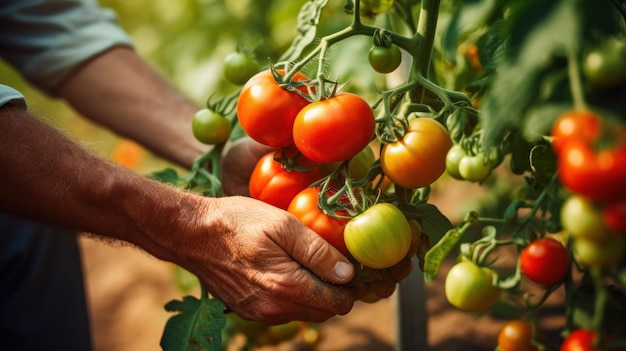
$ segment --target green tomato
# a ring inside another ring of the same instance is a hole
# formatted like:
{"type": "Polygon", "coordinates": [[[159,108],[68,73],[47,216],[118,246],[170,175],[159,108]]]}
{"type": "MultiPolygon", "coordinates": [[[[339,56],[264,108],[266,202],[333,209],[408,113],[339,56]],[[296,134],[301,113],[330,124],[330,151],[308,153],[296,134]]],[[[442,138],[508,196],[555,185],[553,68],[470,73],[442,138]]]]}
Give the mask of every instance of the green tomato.
{"type": "Polygon", "coordinates": [[[227,140],[231,132],[231,124],[229,120],[222,115],[212,110],[204,108],[198,111],[194,116],[192,122],[192,130],[195,137],[203,143],[213,145],[221,143],[227,140]]]}
{"type": "Polygon", "coordinates": [[[614,235],[607,230],[604,224],[602,210],[584,197],[576,195],[571,195],[566,199],[561,208],[560,217],[562,227],[570,233],[573,237],[599,241],[604,240],[614,235]]]}
{"type": "Polygon", "coordinates": [[[461,159],[467,155],[465,151],[461,145],[456,144],[451,147],[446,156],[446,170],[449,175],[454,178],[460,180],[464,180],[459,171],[459,166],[461,159]]]}
{"type": "Polygon", "coordinates": [[[493,285],[493,280],[496,273],[492,270],[488,268],[479,266],[474,262],[466,260],[457,263],[451,268],[446,277],[444,289],[446,297],[451,304],[462,311],[470,313],[480,313],[485,311],[491,307],[498,301],[500,294],[500,289],[493,285]]]}
{"type": "Polygon", "coordinates": [[[573,243],[573,250],[574,256],[578,262],[584,266],[589,267],[611,268],[614,267],[624,259],[626,252],[626,237],[615,235],[612,236],[603,241],[595,241],[584,238],[576,238],[573,243]]]}
{"type": "Polygon", "coordinates": [[[484,153],[478,153],[473,156],[467,155],[461,158],[459,162],[458,169],[460,176],[464,179],[473,182],[481,182],[487,178],[491,171],[491,167],[489,163],[485,163],[484,153]]]}
{"type": "Polygon", "coordinates": [[[225,57],[223,72],[225,78],[230,82],[236,85],[242,85],[245,83],[260,70],[260,65],[253,56],[240,52],[232,52],[225,57]]]}
{"type": "MultiPolygon", "coordinates": [[[[350,160],[348,165],[351,178],[354,179],[360,179],[364,178],[374,162],[375,162],[375,157],[374,152],[370,146],[368,145],[350,160]]],[[[340,166],[342,162],[333,162],[329,163],[323,163],[322,166],[323,171],[327,174],[329,174],[340,166]]]]}
{"type": "Polygon", "coordinates": [[[622,40],[615,38],[611,38],[602,42],[599,47],[595,48],[586,54],[583,60],[582,65],[583,74],[590,82],[593,86],[604,89],[608,89],[613,88],[623,83],[626,79],[626,43],[622,40]]]}
{"type": "Polygon", "coordinates": [[[344,240],[349,253],[358,261],[369,268],[380,269],[391,267],[401,261],[407,254],[411,246],[412,236],[411,228],[404,214],[394,205],[387,203],[377,203],[349,221],[344,230],[344,240]]]}
{"type": "Polygon", "coordinates": [[[402,60],[402,55],[400,50],[396,45],[392,45],[389,47],[377,46],[373,46],[370,50],[368,54],[368,59],[371,66],[374,70],[380,73],[388,73],[392,72],[397,69],[400,65],[402,60]]]}

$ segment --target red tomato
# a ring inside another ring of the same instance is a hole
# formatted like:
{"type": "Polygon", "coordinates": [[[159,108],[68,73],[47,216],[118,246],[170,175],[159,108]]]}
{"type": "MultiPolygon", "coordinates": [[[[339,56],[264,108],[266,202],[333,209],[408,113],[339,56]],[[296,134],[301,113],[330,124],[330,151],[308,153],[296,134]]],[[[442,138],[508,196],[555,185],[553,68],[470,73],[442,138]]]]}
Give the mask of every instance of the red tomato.
{"type": "Polygon", "coordinates": [[[615,202],[626,198],[626,156],[626,145],[616,148],[605,149],[595,152],[588,144],[578,140],[572,140],[564,145],[558,155],[558,167],[559,177],[563,185],[571,191],[584,196],[591,200],[601,202],[615,202]]]}
{"type": "Polygon", "coordinates": [[[583,110],[570,110],[559,116],[552,126],[551,134],[554,139],[552,143],[554,149],[558,152],[567,143],[572,140],[579,140],[586,143],[590,143],[596,140],[600,133],[601,127],[601,120],[597,115],[589,111],[583,110]]]}
{"type": "MultiPolygon", "coordinates": [[[[283,147],[293,144],[292,132],[294,120],[299,111],[310,102],[296,92],[285,89],[275,80],[271,70],[265,70],[255,75],[242,87],[237,104],[237,117],[242,128],[251,138],[263,144],[275,147],[283,147]]],[[[293,81],[304,81],[308,79],[304,74],[298,73],[293,77],[293,81]]],[[[307,90],[302,86],[303,93],[307,90]]],[[[283,71],[276,72],[284,75],[283,71]]]]}
{"type": "Polygon", "coordinates": [[[374,113],[367,102],[357,95],[349,93],[340,93],[327,99],[313,102],[302,109],[298,114],[293,125],[293,137],[296,147],[306,156],[310,159],[317,162],[334,162],[346,160],[356,155],[368,145],[374,133],[375,123],[374,113]]]}
{"type": "Polygon", "coordinates": [[[605,205],[602,211],[603,213],[603,220],[605,225],[608,229],[616,232],[622,234],[626,234],[626,199],[611,203],[605,205]]]}
{"type": "Polygon", "coordinates": [[[446,129],[438,121],[427,118],[418,118],[411,121],[405,135],[397,142],[384,145],[381,154],[380,161],[383,172],[394,183],[406,188],[414,189],[426,186],[437,180],[446,170],[446,156],[452,146],[452,142],[446,129]]]}
{"type": "Polygon", "coordinates": [[[292,213],[296,217],[305,225],[314,231],[342,253],[347,256],[350,256],[344,241],[344,229],[349,220],[341,218],[335,218],[325,213],[318,207],[319,191],[319,187],[311,187],[303,190],[296,195],[291,202],[288,208],[288,212],[292,213]]]}
{"type": "Polygon", "coordinates": [[[532,242],[522,250],[520,260],[522,273],[533,282],[545,285],[553,285],[561,282],[567,273],[570,267],[570,260],[568,250],[559,242],[550,238],[542,238],[532,242]]]}
{"type": "MultiPolygon", "coordinates": [[[[302,190],[308,187],[314,182],[322,178],[323,174],[319,164],[314,163],[302,156],[290,160],[297,164],[285,164],[275,157],[281,157],[281,151],[273,151],[268,153],[259,160],[254,169],[251,175],[249,183],[250,197],[266,202],[279,208],[287,210],[292,199],[302,190]]],[[[294,156],[296,152],[293,149],[285,151],[285,156],[294,156]]]]}
{"type": "Polygon", "coordinates": [[[564,341],[561,346],[560,351],[602,351],[601,349],[592,347],[596,334],[593,330],[580,328],[573,331],[568,335],[564,341]]]}
{"type": "Polygon", "coordinates": [[[538,351],[537,347],[532,344],[533,336],[533,328],[531,323],[519,320],[512,320],[507,322],[506,322],[500,330],[498,336],[498,346],[500,351],[538,351]]]}

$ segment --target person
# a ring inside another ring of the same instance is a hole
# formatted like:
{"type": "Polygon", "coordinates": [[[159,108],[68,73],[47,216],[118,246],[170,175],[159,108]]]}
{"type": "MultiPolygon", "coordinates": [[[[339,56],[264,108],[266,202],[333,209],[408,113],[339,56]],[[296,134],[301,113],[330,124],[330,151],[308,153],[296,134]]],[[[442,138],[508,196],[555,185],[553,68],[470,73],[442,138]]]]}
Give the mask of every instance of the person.
{"type": "MultiPolygon", "coordinates": [[[[224,157],[223,187],[231,196],[208,198],[161,183],[108,161],[83,147],[36,115],[30,111],[24,95],[0,81],[0,291],[0,345],[7,350],[90,350],[91,343],[77,234],[88,233],[99,238],[130,243],[159,259],[177,264],[198,276],[210,293],[243,318],[273,324],[294,320],[317,322],[348,313],[356,300],[371,292],[387,298],[410,270],[410,259],[390,269],[387,277],[375,282],[350,284],[356,270],[349,260],[287,212],[245,196],[246,184],[254,164],[267,149],[246,138],[232,144],[224,157]]],[[[92,0],[13,0],[0,3],[0,55],[33,85],[51,96],[67,101],[81,115],[120,135],[137,141],[157,154],[185,168],[209,148],[194,139],[191,129],[191,119],[199,107],[179,93],[144,60],[136,54],[132,41],[116,22],[115,14],[100,7],[92,0]]]]}

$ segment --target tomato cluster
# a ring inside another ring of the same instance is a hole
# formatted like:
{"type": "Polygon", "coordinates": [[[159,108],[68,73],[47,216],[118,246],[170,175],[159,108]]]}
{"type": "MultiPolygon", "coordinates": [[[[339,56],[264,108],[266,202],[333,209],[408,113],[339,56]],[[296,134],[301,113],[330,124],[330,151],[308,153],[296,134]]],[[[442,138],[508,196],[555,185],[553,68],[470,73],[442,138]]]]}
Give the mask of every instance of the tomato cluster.
{"type": "Polygon", "coordinates": [[[460,180],[466,180],[472,182],[482,182],[490,175],[492,168],[490,161],[485,156],[484,152],[480,152],[473,154],[469,154],[460,144],[456,144],[451,147],[446,156],[445,163],[445,168],[447,173],[454,178],[460,180]]]}

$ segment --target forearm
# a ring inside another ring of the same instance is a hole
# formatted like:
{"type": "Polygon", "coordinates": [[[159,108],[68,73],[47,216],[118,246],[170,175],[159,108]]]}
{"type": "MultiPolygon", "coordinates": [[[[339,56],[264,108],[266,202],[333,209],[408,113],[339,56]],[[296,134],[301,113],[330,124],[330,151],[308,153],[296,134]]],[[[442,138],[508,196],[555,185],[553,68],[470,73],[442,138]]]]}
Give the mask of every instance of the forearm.
{"type": "Polygon", "coordinates": [[[16,108],[2,107],[0,113],[0,168],[0,209],[14,213],[72,228],[126,241],[142,247],[152,254],[162,259],[173,260],[167,250],[176,246],[176,234],[183,234],[184,228],[176,227],[187,220],[192,227],[195,211],[206,203],[197,196],[157,182],[106,161],[80,147],[52,128],[30,116],[24,111],[16,108]]]}
{"type": "Polygon", "coordinates": [[[56,93],[65,99],[84,116],[106,127],[123,136],[136,140],[157,154],[183,166],[190,167],[195,158],[207,151],[208,147],[200,143],[194,138],[191,127],[191,121],[198,107],[177,92],[156,72],[129,48],[119,47],[110,50],[88,62],[73,74],[59,89],[56,93]]]}

